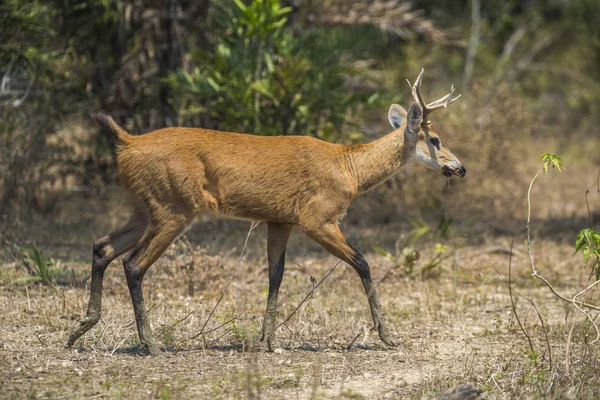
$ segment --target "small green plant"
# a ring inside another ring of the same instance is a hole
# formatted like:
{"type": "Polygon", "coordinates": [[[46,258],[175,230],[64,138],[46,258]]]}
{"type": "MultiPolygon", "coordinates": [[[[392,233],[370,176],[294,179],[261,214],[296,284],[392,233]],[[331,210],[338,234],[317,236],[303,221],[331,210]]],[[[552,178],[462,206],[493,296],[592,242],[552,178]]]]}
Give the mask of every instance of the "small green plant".
{"type": "Polygon", "coordinates": [[[234,321],[231,325],[231,330],[235,337],[235,340],[242,343],[247,344],[249,332],[249,330],[243,326],[238,323],[238,321],[234,321]]]}
{"type": "Polygon", "coordinates": [[[533,185],[539,175],[543,172],[547,173],[550,166],[554,169],[557,174],[565,170],[563,161],[561,157],[552,153],[543,153],[540,157],[543,161],[543,166],[532,178],[528,189],[527,200],[528,205],[527,220],[527,224],[526,228],[527,232],[527,236],[528,252],[533,276],[538,276],[533,260],[531,249],[531,235],[530,231],[531,215],[531,193],[533,185]]]}
{"type": "Polygon", "coordinates": [[[375,250],[377,253],[385,257],[392,262],[395,266],[394,268],[404,266],[406,270],[406,277],[412,277],[414,273],[414,269],[416,262],[420,257],[420,253],[411,247],[404,247],[399,255],[395,256],[383,249],[376,246],[375,250]]]}
{"type": "Polygon", "coordinates": [[[591,274],[595,276],[596,280],[600,280],[600,233],[590,228],[585,229],[581,230],[577,237],[575,245],[575,253],[579,252],[579,250],[583,249],[584,263],[585,268],[588,268],[590,259],[595,258],[591,266],[591,274]]]}
{"type": "Polygon", "coordinates": [[[422,269],[422,274],[432,270],[440,265],[443,260],[448,257],[447,251],[447,247],[441,243],[436,243],[435,248],[435,254],[433,258],[426,262],[422,269]]]}
{"type": "Polygon", "coordinates": [[[425,236],[433,233],[432,229],[427,222],[421,219],[408,218],[408,220],[413,227],[413,229],[408,233],[407,241],[414,242],[425,236]]]}
{"type": "MultiPolygon", "coordinates": [[[[374,248],[377,253],[389,259],[397,267],[404,266],[407,277],[413,277],[417,261],[420,259],[420,253],[414,248],[411,245],[423,237],[428,236],[439,235],[439,237],[447,237],[449,228],[452,222],[443,216],[437,231],[431,228],[428,223],[420,219],[408,219],[414,228],[405,236],[401,236],[396,243],[396,254],[394,255],[383,249],[378,247],[374,248]]],[[[435,244],[435,255],[430,259],[424,261],[420,274],[425,274],[431,271],[440,265],[443,260],[448,257],[447,248],[443,243],[439,242],[435,244]]]]}
{"type": "Polygon", "coordinates": [[[171,388],[167,387],[164,387],[160,389],[158,393],[158,398],[161,400],[170,400],[172,397],[172,392],[171,388]]]}
{"type": "Polygon", "coordinates": [[[447,216],[448,215],[445,215],[441,216],[438,228],[438,231],[441,237],[445,238],[449,237],[452,232],[451,228],[453,223],[454,222],[452,218],[447,216]]]}
{"type": "Polygon", "coordinates": [[[41,281],[42,284],[47,285],[52,285],[53,283],[50,272],[50,268],[53,263],[52,259],[46,256],[33,244],[30,251],[28,251],[18,247],[18,249],[21,254],[22,262],[33,277],[27,280],[30,281],[41,281]]]}
{"type": "Polygon", "coordinates": [[[556,172],[561,172],[564,168],[564,164],[562,159],[560,156],[550,153],[543,153],[540,157],[542,158],[543,162],[543,169],[547,174],[548,170],[549,166],[551,166],[558,171],[556,172]]]}

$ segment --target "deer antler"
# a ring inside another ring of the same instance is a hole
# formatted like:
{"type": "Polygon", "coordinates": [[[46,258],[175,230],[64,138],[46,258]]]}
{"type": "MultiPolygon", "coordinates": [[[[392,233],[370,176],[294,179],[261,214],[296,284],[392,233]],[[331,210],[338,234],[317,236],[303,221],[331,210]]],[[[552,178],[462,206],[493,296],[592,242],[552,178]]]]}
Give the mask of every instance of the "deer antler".
{"type": "Polygon", "coordinates": [[[450,104],[457,100],[461,95],[456,96],[458,97],[451,98],[455,90],[453,84],[449,93],[441,98],[433,102],[426,104],[422,97],[421,90],[422,77],[425,69],[422,69],[416,80],[414,84],[411,85],[410,81],[406,80],[411,88],[412,95],[415,101],[419,103],[423,110],[423,123],[427,125],[430,124],[428,117],[430,113],[440,108],[446,108],[450,104]]]}

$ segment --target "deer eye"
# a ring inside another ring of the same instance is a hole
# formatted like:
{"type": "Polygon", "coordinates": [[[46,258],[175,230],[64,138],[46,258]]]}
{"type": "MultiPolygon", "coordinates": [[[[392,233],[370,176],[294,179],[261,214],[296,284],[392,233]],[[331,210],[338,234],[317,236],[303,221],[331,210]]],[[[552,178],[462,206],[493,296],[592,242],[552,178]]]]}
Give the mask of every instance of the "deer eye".
{"type": "Polygon", "coordinates": [[[435,137],[431,137],[433,138],[430,138],[430,143],[435,146],[439,151],[440,148],[440,142],[439,138],[435,137]]]}

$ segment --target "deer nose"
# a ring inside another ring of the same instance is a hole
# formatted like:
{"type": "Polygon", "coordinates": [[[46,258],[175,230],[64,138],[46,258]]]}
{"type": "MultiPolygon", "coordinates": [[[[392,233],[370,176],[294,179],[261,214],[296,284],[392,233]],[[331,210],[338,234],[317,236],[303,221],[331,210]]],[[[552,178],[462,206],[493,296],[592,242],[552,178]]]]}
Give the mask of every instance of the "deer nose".
{"type": "Polygon", "coordinates": [[[465,176],[467,171],[465,167],[461,165],[461,167],[459,169],[459,173],[461,178],[465,176]]]}

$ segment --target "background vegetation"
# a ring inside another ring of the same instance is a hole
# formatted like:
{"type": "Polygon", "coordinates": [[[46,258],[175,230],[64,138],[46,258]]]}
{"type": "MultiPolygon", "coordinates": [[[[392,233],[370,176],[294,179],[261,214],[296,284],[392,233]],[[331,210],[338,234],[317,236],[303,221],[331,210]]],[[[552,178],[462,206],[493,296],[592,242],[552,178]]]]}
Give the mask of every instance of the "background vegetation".
{"type": "Polygon", "coordinates": [[[302,134],[342,142],[370,140],[386,133],[385,112],[391,102],[409,103],[405,78],[414,78],[422,66],[426,71],[425,89],[436,97],[453,81],[463,95],[459,106],[437,117],[437,124],[459,154],[479,154],[467,163],[470,167],[501,170],[511,177],[514,160],[524,156],[513,143],[525,137],[555,138],[572,143],[596,136],[599,115],[600,7],[594,0],[530,2],[492,1],[488,2],[382,1],[283,2],[270,0],[247,2],[230,0],[200,1],[29,1],[7,0],[0,6],[1,146],[0,203],[3,216],[27,214],[33,209],[49,210],[43,200],[47,192],[115,181],[113,147],[90,126],[87,112],[104,109],[135,134],[166,126],[195,126],[268,135],[302,134]]]}
{"type": "MultiPolygon", "coordinates": [[[[419,396],[469,379],[495,396],[596,397],[600,391],[596,382],[598,346],[590,344],[594,318],[550,302],[544,285],[532,279],[526,259],[525,230],[539,250],[536,266],[561,291],[575,294],[590,284],[590,270],[581,267],[582,252],[589,264],[598,265],[598,248],[600,139],[600,2],[593,0],[465,1],[245,0],[5,0],[0,3],[0,246],[0,282],[7,290],[0,301],[13,311],[0,326],[42,326],[45,351],[62,343],[62,334],[83,311],[91,241],[115,229],[127,215],[127,203],[117,185],[113,143],[92,124],[88,112],[104,110],[135,135],[166,126],[193,126],[265,135],[308,135],[339,143],[367,142],[390,132],[386,111],[392,102],[408,106],[411,99],[405,79],[414,80],[421,68],[426,69],[423,86],[426,99],[439,98],[454,83],[462,99],[432,117],[439,134],[470,171],[464,180],[447,179],[418,165],[407,167],[379,188],[356,201],[344,222],[347,235],[381,268],[382,297],[390,300],[394,324],[407,328],[408,343],[428,325],[462,323],[477,332],[476,345],[487,346],[491,362],[471,360],[458,349],[451,357],[464,357],[465,369],[457,376],[452,360],[444,378],[430,378],[395,394],[419,396]],[[491,307],[508,307],[506,251],[514,238],[513,284],[524,297],[511,310],[532,313],[525,297],[534,299],[541,310],[541,325],[527,320],[522,333],[506,313],[498,312],[492,321],[476,322],[491,307]],[[529,181],[542,167],[541,153],[559,154],[566,168],[558,177],[540,172],[528,198],[529,181]],[[33,320],[30,294],[38,311],[48,316],[60,308],[65,321],[33,320]],[[413,297],[393,297],[400,293],[416,293],[418,306],[410,306],[413,297]],[[509,351],[493,345],[521,341],[509,351]],[[491,287],[500,292],[486,296],[491,287]]],[[[248,226],[202,216],[197,233],[176,244],[162,262],[163,275],[157,275],[150,302],[163,305],[163,343],[191,336],[202,318],[191,318],[171,332],[165,311],[185,315],[184,298],[205,295],[217,299],[225,281],[220,267],[233,265],[248,226]],[[174,277],[188,281],[190,286],[173,284],[174,277]]],[[[292,328],[288,343],[324,343],[335,349],[331,331],[354,331],[369,324],[347,311],[337,320],[317,306],[292,328]]],[[[102,335],[96,342],[113,352],[124,343],[135,342],[135,332],[122,327],[132,321],[126,291],[113,282],[108,304],[124,321],[109,340],[102,335]]],[[[236,292],[252,309],[248,312],[234,298],[224,301],[223,320],[263,309],[264,272],[260,284],[252,280],[236,292]]],[[[249,241],[247,276],[263,272],[264,242],[256,238],[249,241]]],[[[259,330],[258,320],[236,325],[233,334],[212,340],[216,346],[243,341],[245,333],[259,330]]],[[[292,252],[301,253],[302,265],[327,264],[308,242],[292,242],[292,252]]],[[[20,352],[9,364],[16,367],[31,353],[15,344],[24,334],[16,328],[3,334],[20,352]]],[[[228,397],[246,384],[235,370],[223,396],[228,397]]],[[[332,299],[346,298],[345,284],[337,286],[327,309],[342,307],[332,299]]],[[[292,388],[312,388],[312,374],[292,388]]],[[[425,351],[409,345],[404,356],[425,351]]],[[[438,345],[443,348],[457,341],[446,337],[438,345]]],[[[590,290],[585,301],[598,300],[598,294],[590,290]]],[[[390,359],[374,353],[382,366],[390,359]]],[[[273,389],[286,396],[286,385],[273,389]]],[[[431,363],[445,365],[433,354],[431,363]]]]}

